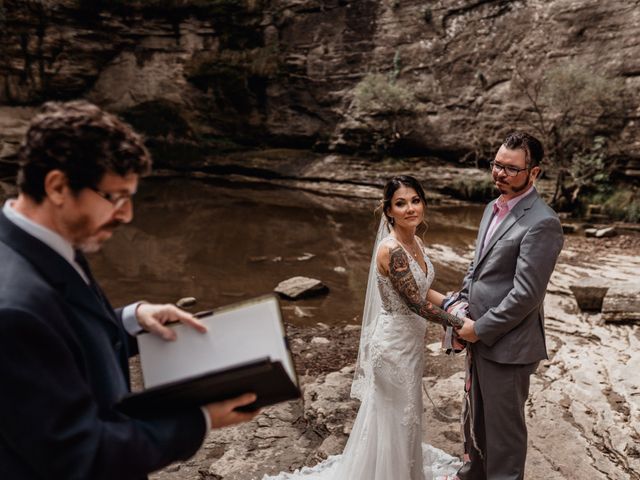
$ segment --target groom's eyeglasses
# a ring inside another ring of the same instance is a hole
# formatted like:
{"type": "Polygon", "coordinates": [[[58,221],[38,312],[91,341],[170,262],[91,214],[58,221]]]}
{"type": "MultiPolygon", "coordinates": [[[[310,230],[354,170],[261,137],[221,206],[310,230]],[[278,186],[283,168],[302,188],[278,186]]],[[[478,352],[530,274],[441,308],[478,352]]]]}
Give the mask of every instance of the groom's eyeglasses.
{"type": "Polygon", "coordinates": [[[522,171],[531,169],[528,167],[522,168],[510,166],[503,165],[492,160],[490,163],[491,170],[492,169],[499,173],[500,171],[504,170],[507,176],[514,177],[518,175],[522,171]]]}

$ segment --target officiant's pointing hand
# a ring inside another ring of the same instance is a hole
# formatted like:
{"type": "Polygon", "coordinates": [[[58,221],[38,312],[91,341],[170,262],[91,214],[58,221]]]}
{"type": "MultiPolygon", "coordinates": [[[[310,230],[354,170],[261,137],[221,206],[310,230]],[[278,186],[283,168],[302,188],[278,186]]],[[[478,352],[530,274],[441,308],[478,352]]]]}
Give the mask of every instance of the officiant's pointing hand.
{"type": "Polygon", "coordinates": [[[136,318],[139,324],[144,330],[157,335],[168,341],[172,341],[177,338],[174,330],[165,326],[166,323],[178,321],[191,327],[204,334],[207,330],[206,326],[191,314],[171,304],[160,304],[140,303],[136,309],[136,318]]]}

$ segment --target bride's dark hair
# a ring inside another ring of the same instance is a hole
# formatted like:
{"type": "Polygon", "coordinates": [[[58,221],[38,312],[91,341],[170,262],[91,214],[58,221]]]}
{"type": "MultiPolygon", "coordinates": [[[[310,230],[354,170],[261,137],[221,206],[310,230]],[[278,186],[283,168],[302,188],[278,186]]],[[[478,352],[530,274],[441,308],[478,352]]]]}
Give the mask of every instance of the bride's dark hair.
{"type": "MultiPolygon", "coordinates": [[[[388,216],[387,212],[391,207],[391,201],[395,192],[401,187],[405,187],[414,189],[422,201],[425,208],[427,204],[425,191],[419,181],[414,177],[407,175],[399,175],[388,180],[383,189],[383,198],[380,205],[376,210],[381,210],[390,225],[393,225],[392,218],[388,216]]],[[[428,226],[423,218],[423,225],[428,226]]]]}

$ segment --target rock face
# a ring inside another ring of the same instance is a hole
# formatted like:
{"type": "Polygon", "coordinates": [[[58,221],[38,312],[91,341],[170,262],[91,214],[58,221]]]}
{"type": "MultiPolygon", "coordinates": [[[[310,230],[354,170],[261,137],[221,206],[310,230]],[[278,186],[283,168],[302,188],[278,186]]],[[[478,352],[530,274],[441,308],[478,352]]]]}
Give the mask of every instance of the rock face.
{"type": "Polygon", "coordinates": [[[609,288],[604,298],[602,306],[602,313],[603,319],[607,322],[627,322],[631,321],[640,322],[640,283],[639,282],[613,286],[609,288]]]}
{"type": "MultiPolygon", "coordinates": [[[[0,114],[18,118],[12,109],[33,106],[45,100],[84,97],[122,115],[149,136],[165,165],[183,167],[206,155],[210,148],[229,149],[235,145],[286,144],[292,146],[351,151],[394,147],[406,152],[435,153],[448,159],[459,159],[502,136],[506,129],[521,124],[530,112],[512,87],[516,67],[541,71],[573,61],[606,76],[622,79],[630,92],[631,117],[619,141],[620,157],[630,161],[619,169],[620,175],[637,178],[640,158],[640,123],[632,121],[637,112],[640,70],[640,9],[622,0],[577,2],[568,0],[541,1],[409,0],[233,0],[168,2],[128,0],[101,2],[76,0],[25,1],[5,0],[0,7],[0,103],[6,106],[0,114]],[[372,99],[385,107],[372,114],[365,103],[355,101],[358,83],[374,71],[383,74],[376,77],[387,97],[372,99]]],[[[0,131],[0,155],[10,158],[15,148],[16,131],[0,131]]]]}

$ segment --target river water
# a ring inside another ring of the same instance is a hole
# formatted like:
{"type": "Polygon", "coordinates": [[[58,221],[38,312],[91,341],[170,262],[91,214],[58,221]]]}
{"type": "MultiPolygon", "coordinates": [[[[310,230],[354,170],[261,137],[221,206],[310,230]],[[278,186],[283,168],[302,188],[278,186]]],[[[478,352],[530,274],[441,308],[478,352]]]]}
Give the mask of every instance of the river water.
{"type": "MultiPolygon", "coordinates": [[[[334,324],[359,323],[377,220],[373,213],[376,201],[357,198],[329,196],[272,186],[179,178],[144,179],[135,201],[135,218],[131,224],[121,227],[100,253],[92,255],[90,259],[97,277],[115,306],[141,299],[156,302],[174,302],[185,296],[197,297],[198,302],[193,311],[204,310],[271,292],[280,281],[299,275],[320,279],[330,290],[326,296],[296,301],[282,301],[285,320],[300,325],[311,322],[334,324]]],[[[446,245],[455,251],[466,252],[474,240],[481,213],[480,206],[434,207],[428,209],[429,228],[424,238],[427,245],[446,245]]],[[[441,290],[456,288],[463,274],[459,266],[452,268],[434,255],[432,259],[436,269],[435,288],[441,290]]]]}

